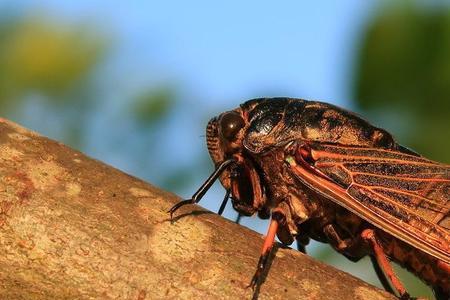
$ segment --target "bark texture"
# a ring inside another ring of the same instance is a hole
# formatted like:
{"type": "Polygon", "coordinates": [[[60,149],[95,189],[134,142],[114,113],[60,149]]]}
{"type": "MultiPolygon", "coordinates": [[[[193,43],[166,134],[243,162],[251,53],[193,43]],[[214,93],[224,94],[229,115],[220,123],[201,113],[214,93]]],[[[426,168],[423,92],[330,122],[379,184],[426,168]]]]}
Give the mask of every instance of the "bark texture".
{"type": "Polygon", "coordinates": [[[256,294],[246,287],[254,272],[263,240],[261,235],[196,206],[182,208],[176,221],[172,225],[166,212],[180,198],[86,156],[57,142],[50,140],[4,119],[0,119],[0,299],[232,299],[305,299],[396,299],[393,296],[353,277],[291,249],[278,249],[266,279],[256,294]]]}

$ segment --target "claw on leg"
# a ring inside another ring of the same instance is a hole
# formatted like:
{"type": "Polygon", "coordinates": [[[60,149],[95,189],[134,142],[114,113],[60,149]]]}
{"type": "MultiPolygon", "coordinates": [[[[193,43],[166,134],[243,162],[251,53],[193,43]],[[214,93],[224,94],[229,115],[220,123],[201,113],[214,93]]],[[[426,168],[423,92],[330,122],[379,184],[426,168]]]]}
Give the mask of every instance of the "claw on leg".
{"type": "Polygon", "coordinates": [[[278,229],[278,221],[272,217],[269,227],[268,232],[265,238],[260,257],[258,262],[256,271],[248,287],[254,289],[256,285],[260,282],[261,278],[267,264],[267,262],[274,244],[275,238],[276,233],[278,229]]]}

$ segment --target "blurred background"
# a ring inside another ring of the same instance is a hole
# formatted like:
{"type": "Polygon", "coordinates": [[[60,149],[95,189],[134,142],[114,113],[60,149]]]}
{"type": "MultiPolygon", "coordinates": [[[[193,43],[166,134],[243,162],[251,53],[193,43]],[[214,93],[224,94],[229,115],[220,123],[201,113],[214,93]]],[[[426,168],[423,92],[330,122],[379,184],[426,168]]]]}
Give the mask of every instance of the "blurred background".
{"type": "MultiPolygon", "coordinates": [[[[450,3],[446,1],[319,1],[310,2],[286,1],[278,5],[268,1],[228,1],[219,3],[207,1],[128,1],[32,1],[13,0],[0,2],[0,115],[82,151],[91,156],[184,197],[190,197],[213,169],[205,144],[204,132],[207,121],[213,116],[230,109],[251,98],[269,96],[286,96],[326,101],[360,113],[373,123],[393,133],[401,143],[435,160],[450,163],[450,3]]],[[[335,253],[326,245],[312,243],[307,250],[314,256],[379,286],[368,259],[355,264],[335,253]]],[[[432,297],[430,289],[401,270],[401,275],[412,295],[432,297]]],[[[217,184],[200,204],[216,212],[225,191],[217,184]]],[[[264,233],[267,224],[255,218],[243,218],[244,225],[264,233]]],[[[225,217],[234,220],[236,216],[230,205],[224,213],[225,217]]]]}

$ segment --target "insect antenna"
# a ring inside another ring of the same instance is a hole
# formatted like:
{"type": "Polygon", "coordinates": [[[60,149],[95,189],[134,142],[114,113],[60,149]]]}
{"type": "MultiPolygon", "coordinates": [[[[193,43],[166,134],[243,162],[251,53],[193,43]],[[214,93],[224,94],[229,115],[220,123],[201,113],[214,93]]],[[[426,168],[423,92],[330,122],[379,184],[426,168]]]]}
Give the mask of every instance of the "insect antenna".
{"type": "Polygon", "coordinates": [[[181,207],[188,204],[193,204],[198,203],[213,184],[226,169],[232,164],[236,163],[235,159],[228,159],[220,164],[214,171],[200,187],[194,194],[191,198],[179,202],[172,207],[168,212],[170,214],[172,220],[173,218],[173,213],[181,207]]]}

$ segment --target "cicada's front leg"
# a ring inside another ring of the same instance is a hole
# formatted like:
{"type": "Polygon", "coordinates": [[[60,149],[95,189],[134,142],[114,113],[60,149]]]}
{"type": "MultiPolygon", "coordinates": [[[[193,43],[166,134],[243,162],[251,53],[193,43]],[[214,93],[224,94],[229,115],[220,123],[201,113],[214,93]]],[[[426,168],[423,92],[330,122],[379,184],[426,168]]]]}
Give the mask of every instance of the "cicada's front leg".
{"type": "Polygon", "coordinates": [[[292,226],[296,227],[292,220],[291,209],[287,202],[281,202],[276,208],[272,209],[270,224],[261,250],[261,254],[258,262],[256,271],[249,286],[253,288],[261,283],[262,276],[267,267],[269,258],[275,241],[275,235],[285,245],[289,245],[294,241],[294,237],[297,236],[297,232],[292,226]]]}
{"type": "Polygon", "coordinates": [[[260,282],[262,274],[263,274],[266,267],[272,249],[275,241],[275,237],[279,227],[279,220],[273,216],[272,216],[267,234],[264,241],[262,248],[260,257],[258,262],[256,271],[252,278],[251,283],[250,281],[249,287],[255,288],[256,285],[260,282]]]}

